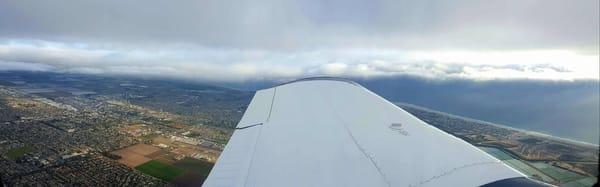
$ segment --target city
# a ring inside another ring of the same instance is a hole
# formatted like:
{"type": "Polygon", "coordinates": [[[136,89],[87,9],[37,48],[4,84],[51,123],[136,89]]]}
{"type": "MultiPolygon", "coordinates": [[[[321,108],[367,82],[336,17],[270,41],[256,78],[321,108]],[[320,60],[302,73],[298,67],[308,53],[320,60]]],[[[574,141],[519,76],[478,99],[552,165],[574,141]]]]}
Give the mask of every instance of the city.
{"type": "MultiPolygon", "coordinates": [[[[113,184],[125,186],[156,186],[173,184],[186,185],[201,184],[233,131],[229,128],[223,128],[218,126],[228,127],[241,117],[241,112],[228,113],[216,110],[226,110],[216,107],[205,107],[197,111],[188,111],[191,115],[184,116],[153,109],[152,106],[144,106],[132,104],[139,101],[143,93],[133,92],[134,88],[123,83],[115,83],[109,86],[128,87],[126,93],[98,91],[82,91],[77,88],[60,86],[54,82],[37,83],[4,73],[0,79],[0,169],[2,183],[11,186],[59,185],[72,184],[87,186],[103,186],[113,184]],[[159,163],[158,167],[168,166],[182,172],[172,176],[163,176],[163,173],[152,173],[154,168],[141,169],[138,166],[150,161],[159,163]],[[134,93],[138,98],[133,98],[134,93]]],[[[187,100],[220,98],[215,98],[208,96],[188,96],[187,100]]],[[[224,94],[220,92],[193,92],[203,95],[224,94]]],[[[65,85],[86,81],[69,77],[72,81],[65,85]]],[[[209,106],[219,101],[201,103],[209,106]]],[[[50,80],[63,78],[51,75],[50,80]]],[[[179,98],[172,94],[171,102],[179,98]]],[[[243,110],[243,108],[234,108],[230,110],[243,110]]]]}

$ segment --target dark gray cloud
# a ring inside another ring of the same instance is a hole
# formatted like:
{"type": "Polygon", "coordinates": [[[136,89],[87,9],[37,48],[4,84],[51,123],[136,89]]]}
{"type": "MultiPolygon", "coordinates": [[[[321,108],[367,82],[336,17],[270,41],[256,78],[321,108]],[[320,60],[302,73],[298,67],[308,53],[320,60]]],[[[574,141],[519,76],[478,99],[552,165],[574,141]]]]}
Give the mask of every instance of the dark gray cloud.
{"type": "Polygon", "coordinates": [[[414,1],[382,0],[370,1],[348,0],[304,1],[277,1],[273,0],[255,1],[230,1],[226,0],[208,1],[119,1],[115,0],[101,1],[49,1],[9,0],[0,2],[0,36],[6,38],[19,38],[61,41],[84,41],[91,43],[135,42],[140,43],[188,43],[212,47],[281,49],[318,48],[325,46],[370,46],[409,49],[458,48],[475,50],[492,49],[566,48],[597,53],[599,24],[597,0],[562,1],[558,0],[429,1],[414,1]]]}

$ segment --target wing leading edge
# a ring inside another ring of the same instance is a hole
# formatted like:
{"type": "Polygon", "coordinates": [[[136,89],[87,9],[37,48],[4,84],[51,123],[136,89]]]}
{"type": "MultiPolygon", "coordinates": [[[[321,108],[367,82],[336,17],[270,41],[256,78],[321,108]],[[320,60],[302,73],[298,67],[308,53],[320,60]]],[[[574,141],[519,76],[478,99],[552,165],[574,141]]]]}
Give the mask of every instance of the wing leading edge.
{"type": "Polygon", "coordinates": [[[267,89],[257,91],[236,130],[203,186],[478,186],[515,178],[521,178],[525,176],[484,152],[458,138],[429,125],[393,104],[355,83],[344,79],[326,78],[311,78],[292,82],[267,89]]]}

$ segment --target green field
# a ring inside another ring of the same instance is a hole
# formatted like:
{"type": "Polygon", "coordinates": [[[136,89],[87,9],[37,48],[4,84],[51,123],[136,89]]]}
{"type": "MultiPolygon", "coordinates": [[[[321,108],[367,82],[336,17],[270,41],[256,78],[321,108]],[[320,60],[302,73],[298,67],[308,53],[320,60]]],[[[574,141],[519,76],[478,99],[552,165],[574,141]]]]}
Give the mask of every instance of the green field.
{"type": "Polygon", "coordinates": [[[546,182],[553,182],[554,180],[549,176],[546,173],[538,171],[537,169],[518,159],[517,159],[509,154],[500,149],[492,147],[477,147],[498,159],[503,161],[504,163],[526,175],[530,177],[532,177],[540,179],[546,182]]]}
{"type": "Polygon", "coordinates": [[[567,187],[585,187],[592,186],[597,182],[597,178],[595,177],[588,177],[584,178],[569,182],[565,184],[564,184],[560,186],[567,187]]]}
{"type": "Polygon", "coordinates": [[[152,160],[136,167],[134,168],[146,174],[150,175],[168,182],[172,181],[174,179],[185,172],[185,169],[179,168],[159,161],[153,160],[152,160]]]}
{"type": "Polygon", "coordinates": [[[560,186],[591,186],[596,182],[597,178],[595,177],[589,177],[583,176],[573,172],[560,168],[547,163],[541,162],[525,162],[518,159],[500,149],[492,147],[485,147],[477,147],[484,151],[502,161],[513,168],[518,170],[527,176],[542,180],[546,182],[559,182],[563,185],[560,186]]]}
{"type": "Polygon", "coordinates": [[[24,156],[24,155],[32,150],[30,147],[26,146],[23,147],[11,149],[8,151],[7,155],[10,159],[15,160],[16,160],[24,156]]]}
{"type": "Polygon", "coordinates": [[[582,179],[586,177],[570,171],[554,166],[550,164],[539,162],[535,163],[532,164],[537,168],[541,170],[545,173],[555,178],[564,183],[565,182],[576,181],[574,180],[582,179]]]}
{"type": "Polygon", "coordinates": [[[508,160],[503,160],[504,163],[530,177],[534,177],[535,176],[540,179],[546,182],[551,182],[556,181],[546,174],[548,173],[541,172],[535,168],[527,164],[520,160],[516,159],[510,159],[508,160]]]}
{"type": "Polygon", "coordinates": [[[192,158],[187,157],[183,159],[179,161],[178,161],[174,164],[176,167],[183,168],[187,170],[195,172],[203,176],[208,176],[214,164],[203,160],[200,160],[192,158]]]}
{"type": "Polygon", "coordinates": [[[491,155],[500,160],[506,160],[513,159],[513,157],[501,150],[497,148],[489,147],[477,147],[480,149],[486,152],[491,155]]]}
{"type": "Polygon", "coordinates": [[[151,140],[159,136],[156,134],[148,134],[146,135],[140,136],[141,139],[146,140],[151,140]]]}

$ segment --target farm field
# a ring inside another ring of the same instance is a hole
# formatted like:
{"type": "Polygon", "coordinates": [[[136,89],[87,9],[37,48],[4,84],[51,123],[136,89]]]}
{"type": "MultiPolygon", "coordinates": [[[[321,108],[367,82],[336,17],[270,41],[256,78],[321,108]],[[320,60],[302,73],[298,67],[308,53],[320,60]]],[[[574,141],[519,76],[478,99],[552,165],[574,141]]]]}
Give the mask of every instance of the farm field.
{"type": "Polygon", "coordinates": [[[168,182],[172,181],[178,176],[184,173],[186,169],[179,168],[159,161],[153,160],[152,160],[136,167],[134,168],[144,173],[163,180],[168,182]]]}
{"type": "Polygon", "coordinates": [[[205,161],[187,157],[183,159],[176,162],[175,163],[174,165],[180,168],[182,168],[190,171],[195,172],[205,177],[207,177],[209,173],[214,165],[215,164],[205,161]]]}
{"type": "Polygon", "coordinates": [[[7,155],[10,159],[15,160],[20,158],[27,153],[31,151],[31,148],[27,146],[23,146],[25,147],[15,148],[8,151],[7,155]]]}
{"type": "Polygon", "coordinates": [[[137,144],[132,146],[131,146],[112,152],[112,154],[118,155],[122,158],[117,160],[117,161],[130,167],[134,168],[155,158],[165,153],[160,148],[145,144],[137,144]]]}
{"type": "Polygon", "coordinates": [[[561,181],[566,181],[563,186],[590,186],[594,184],[597,180],[597,178],[595,177],[586,176],[575,173],[552,165],[547,163],[539,162],[535,162],[537,163],[532,163],[535,167],[541,170],[545,173],[561,181]]]}
{"type": "Polygon", "coordinates": [[[554,182],[555,180],[551,177],[528,164],[524,162],[497,148],[489,147],[477,147],[498,159],[503,161],[506,164],[518,170],[524,174],[530,177],[539,178],[544,181],[549,182],[554,182]]]}
{"type": "Polygon", "coordinates": [[[206,178],[207,178],[211,170],[214,165],[215,164],[204,160],[195,159],[193,158],[187,157],[175,162],[174,166],[181,168],[186,169],[186,172],[182,175],[176,178],[173,182],[176,186],[201,186],[206,178]]]}

